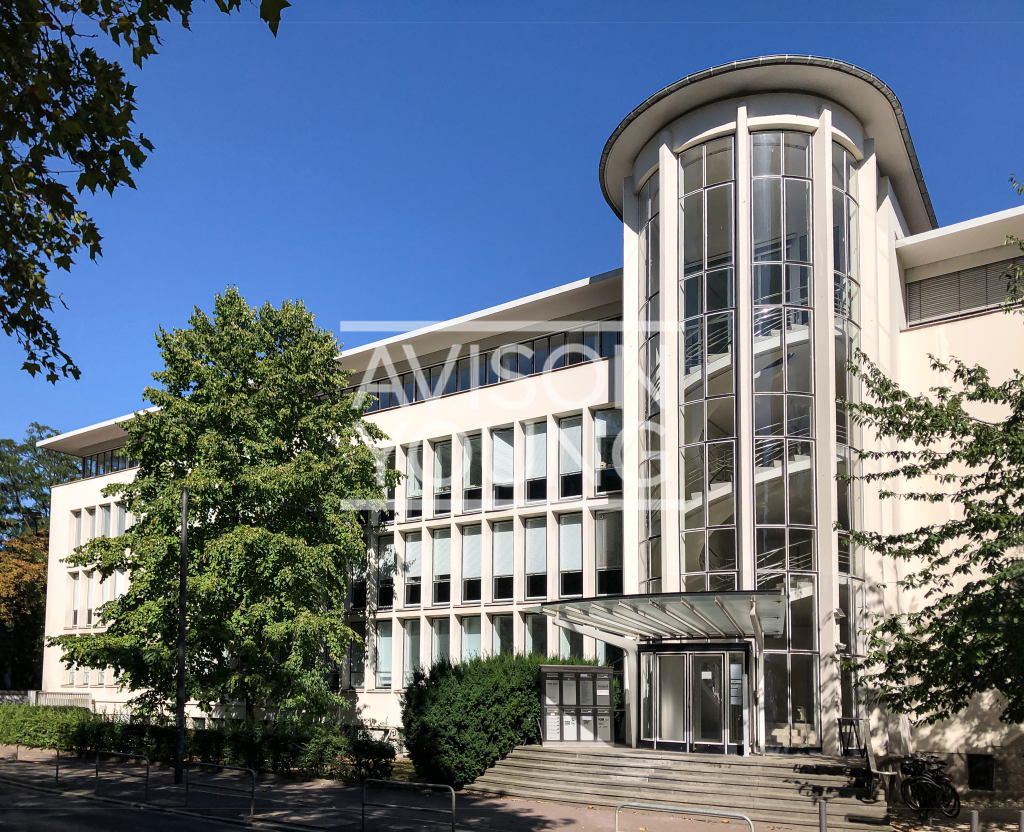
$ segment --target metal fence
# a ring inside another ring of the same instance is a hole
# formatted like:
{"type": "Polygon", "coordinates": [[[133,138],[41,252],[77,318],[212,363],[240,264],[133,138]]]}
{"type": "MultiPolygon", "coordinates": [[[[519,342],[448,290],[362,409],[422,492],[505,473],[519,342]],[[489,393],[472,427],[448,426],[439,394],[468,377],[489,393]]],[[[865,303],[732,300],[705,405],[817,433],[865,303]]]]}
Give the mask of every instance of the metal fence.
{"type": "Polygon", "coordinates": [[[754,825],[750,818],[745,815],[730,812],[676,807],[653,804],[625,802],[618,805],[615,811],[615,832],[625,832],[619,828],[619,815],[621,810],[625,808],[671,812],[678,815],[699,815],[726,818],[741,819],[748,824],[750,832],[754,832],[754,825]]]}
{"type": "MultiPolygon", "coordinates": [[[[101,755],[123,759],[133,759],[142,760],[145,765],[145,800],[148,801],[148,792],[150,768],[150,762],[148,757],[144,755],[97,750],[96,754],[95,771],[95,785],[94,790],[98,795],[99,787],[100,765],[100,759],[101,755]]],[[[126,770],[122,770],[122,773],[136,774],[137,773],[126,770]]]]}
{"type": "MultiPolygon", "coordinates": [[[[421,791],[448,791],[451,796],[450,823],[452,832],[455,832],[455,792],[451,786],[440,784],[417,783],[369,779],[363,782],[360,832],[365,832],[366,807],[398,809],[406,812],[410,810],[411,806],[398,804],[367,802],[367,787],[372,784],[380,787],[396,789],[411,789],[421,791]]],[[[450,810],[427,807],[416,807],[419,811],[443,814],[447,814],[450,810]]],[[[422,822],[448,825],[446,821],[426,819],[422,822]]]]}
{"type": "Polygon", "coordinates": [[[244,794],[248,792],[250,799],[250,817],[254,815],[255,795],[255,772],[251,769],[210,763],[189,762],[185,764],[185,805],[188,806],[190,790],[203,791],[220,794],[225,793],[244,794]],[[241,787],[207,782],[192,783],[190,773],[193,768],[201,768],[215,769],[219,771],[230,771],[247,772],[251,778],[249,790],[241,787]]]}
{"type": "Polygon", "coordinates": [[[30,691],[28,698],[28,704],[50,706],[68,706],[88,708],[92,708],[92,700],[91,693],[52,692],[42,691],[30,691]]]}

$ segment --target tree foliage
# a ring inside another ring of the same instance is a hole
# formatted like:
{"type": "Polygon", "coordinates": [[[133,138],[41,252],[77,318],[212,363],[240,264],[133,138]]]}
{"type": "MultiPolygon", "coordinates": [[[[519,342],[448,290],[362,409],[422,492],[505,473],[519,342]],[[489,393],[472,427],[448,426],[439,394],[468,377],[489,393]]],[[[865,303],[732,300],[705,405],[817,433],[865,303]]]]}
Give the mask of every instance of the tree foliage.
{"type": "MultiPolygon", "coordinates": [[[[78,378],[81,371],[60,345],[59,335],[47,315],[62,298],[46,284],[52,267],[69,272],[78,252],[84,249],[92,260],[102,253],[101,236],[94,220],[79,206],[76,194],[104,190],[112,194],[119,186],[135,187],[133,172],[139,169],[154,146],[134,129],[135,87],[127,81],[121,64],[101,57],[88,41],[102,36],[131,49],[133,63],[140,66],[160,45],[159,28],[176,16],[187,29],[195,0],[5,0],[0,6],[0,327],[22,345],[26,357],[22,367],[33,376],[42,371],[51,383],[62,376],[78,378]]],[[[260,14],[276,35],[285,0],[260,0],[260,14]]],[[[242,0],[214,0],[223,13],[240,9],[242,0]]]]}
{"type": "Polygon", "coordinates": [[[26,432],[24,440],[0,439],[0,536],[38,533],[48,528],[50,512],[50,490],[52,486],[69,481],[80,475],[80,467],[73,459],[63,454],[37,447],[37,441],[58,435],[56,429],[32,422],[26,432]]]}
{"type": "MultiPolygon", "coordinates": [[[[854,543],[911,565],[899,588],[921,594],[922,608],[878,619],[869,635],[867,656],[860,666],[862,683],[879,695],[890,709],[930,723],[962,711],[976,694],[996,690],[1006,698],[1002,721],[1024,723],[1024,498],[1024,373],[1017,369],[1007,381],[993,382],[987,370],[955,358],[944,362],[931,355],[931,366],[946,382],[924,395],[910,395],[859,351],[850,369],[859,377],[866,395],[863,403],[844,404],[853,417],[893,449],[861,452],[861,459],[876,463],[877,470],[858,478],[881,486],[881,496],[924,505],[947,504],[950,518],[902,533],[852,532],[854,543]],[[1003,417],[991,423],[971,414],[994,406],[1003,417]]],[[[1006,311],[1020,310],[1022,270],[1014,267],[1009,274],[1006,311]]]]}
{"type": "Polygon", "coordinates": [[[41,684],[44,629],[48,548],[48,531],[38,532],[0,539],[0,686],[9,689],[37,689],[41,684]]]}
{"type": "Polygon", "coordinates": [[[179,528],[182,486],[189,492],[187,673],[188,695],[207,711],[213,703],[245,702],[248,717],[264,706],[321,713],[341,703],[327,682],[353,633],[342,622],[347,567],[366,554],[356,507],[371,502],[379,506],[397,474],[385,471],[373,443],[384,436],[374,425],[363,421],[353,396],[341,394],[347,376],[336,360],[339,346],[330,332],[319,330],[301,302],[252,309],[234,289],[216,297],[212,317],[196,308],[187,329],[158,332],[157,341],[165,365],[144,395],[157,406],[122,424],[128,435],[124,454],[139,465],[134,481],[106,486],[105,494],[116,497],[137,520],[121,538],[91,540],[68,560],[79,565],[98,563],[103,577],[123,569],[131,578],[127,594],[100,607],[100,621],[110,626],[103,634],[52,638],[63,650],[66,663],[117,669],[139,708],[158,710],[174,698],[175,686],[179,528]]]}

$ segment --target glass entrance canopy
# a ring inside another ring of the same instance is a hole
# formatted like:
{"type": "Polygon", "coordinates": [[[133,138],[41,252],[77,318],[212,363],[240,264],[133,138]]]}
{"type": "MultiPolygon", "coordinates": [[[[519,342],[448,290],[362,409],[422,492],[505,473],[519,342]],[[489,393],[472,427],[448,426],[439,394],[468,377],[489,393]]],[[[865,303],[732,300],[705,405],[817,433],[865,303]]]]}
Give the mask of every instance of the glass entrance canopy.
{"type": "Polygon", "coordinates": [[[604,596],[595,598],[548,602],[525,612],[540,613],[573,625],[589,627],[615,636],[635,640],[753,638],[760,640],[765,636],[778,636],[785,633],[786,597],[780,590],[664,593],[640,595],[604,596]]]}

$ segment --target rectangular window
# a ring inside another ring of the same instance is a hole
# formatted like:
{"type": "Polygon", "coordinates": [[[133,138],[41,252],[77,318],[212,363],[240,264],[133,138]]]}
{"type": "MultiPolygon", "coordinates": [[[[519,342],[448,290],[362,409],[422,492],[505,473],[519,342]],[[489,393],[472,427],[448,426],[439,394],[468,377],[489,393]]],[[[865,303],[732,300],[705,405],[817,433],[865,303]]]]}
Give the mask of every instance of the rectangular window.
{"type": "Polygon", "coordinates": [[[76,511],[72,513],[73,519],[73,549],[83,544],[82,534],[83,532],[82,511],[76,511]]]}
{"type": "Polygon", "coordinates": [[[91,681],[91,668],[87,666],[83,668],[82,679],[82,686],[89,686],[91,681]]]}
{"type": "Polygon", "coordinates": [[[451,441],[443,441],[434,444],[434,477],[433,481],[434,501],[433,516],[442,516],[450,514],[451,510],[451,441]]]}
{"type": "Polygon", "coordinates": [[[377,627],[376,660],[376,688],[390,688],[392,679],[392,621],[388,620],[378,622],[377,627]]]}
{"type": "MultiPolygon", "coordinates": [[[[395,486],[391,485],[387,487],[385,495],[385,506],[380,515],[380,523],[385,525],[393,523],[395,519],[395,486]]],[[[396,453],[395,449],[391,449],[384,457],[383,467],[385,471],[391,471],[395,470],[396,460],[396,453]]]]}
{"type": "Polygon", "coordinates": [[[560,597],[577,597],[583,595],[582,548],[582,513],[561,515],[558,519],[559,533],[559,553],[560,597]]]}
{"type": "Polygon", "coordinates": [[[967,754],[968,784],[968,789],[972,790],[995,791],[995,763],[993,755],[985,754],[967,754]]]}
{"type": "Polygon", "coordinates": [[[481,581],[482,571],[482,530],[480,525],[462,527],[462,576],[463,580],[462,595],[462,603],[468,603],[480,602],[482,598],[481,581]]]}
{"type": "Polygon", "coordinates": [[[514,649],[513,620],[513,615],[496,615],[491,617],[492,629],[492,655],[507,654],[511,655],[514,649]]]}
{"type": "Polygon", "coordinates": [[[114,574],[114,580],[115,584],[114,589],[114,596],[116,600],[120,598],[126,593],[126,577],[123,570],[116,570],[114,574]]]}
{"type": "Polygon", "coordinates": [[[547,499],[547,472],[546,467],[547,457],[546,430],[547,425],[545,421],[539,421],[525,425],[524,429],[526,448],[526,498],[527,502],[543,501],[547,499]]]}
{"type": "Polygon", "coordinates": [[[514,432],[512,428],[492,431],[493,449],[493,474],[492,478],[494,507],[509,506],[513,504],[514,496],[514,432]]]}
{"type": "Polygon", "coordinates": [[[365,684],[365,644],[366,622],[354,622],[348,625],[356,637],[350,644],[348,649],[349,683],[350,687],[362,688],[365,684]]]}
{"type": "Polygon", "coordinates": [[[421,667],[420,656],[420,645],[421,625],[420,618],[406,620],[403,627],[404,635],[403,664],[403,685],[407,686],[412,683],[414,674],[421,667]]]}
{"type": "Polygon", "coordinates": [[[526,519],[525,524],[526,585],[526,599],[532,599],[547,598],[547,555],[546,551],[547,535],[546,518],[542,517],[526,519]]]}
{"type": "Polygon", "coordinates": [[[78,602],[79,572],[68,572],[67,589],[68,596],[67,607],[67,612],[65,626],[73,628],[78,626],[79,609],[78,602]]]}
{"type": "Polygon", "coordinates": [[[451,569],[451,529],[439,529],[432,532],[433,585],[432,600],[433,604],[449,604],[451,597],[450,579],[451,569]]]}
{"type": "Polygon", "coordinates": [[[597,512],[596,519],[596,543],[597,595],[618,595],[623,593],[623,519],[621,511],[597,512]]]}
{"type": "Polygon", "coordinates": [[[543,615],[526,615],[526,649],[528,653],[544,656],[547,656],[547,617],[543,615]]]}
{"type": "Polygon", "coordinates": [[[407,447],[406,493],[407,497],[406,504],[406,519],[417,519],[422,517],[423,472],[422,463],[422,444],[407,447]]]}
{"type": "Polygon", "coordinates": [[[512,521],[494,523],[492,530],[492,576],[493,580],[492,597],[493,601],[513,600],[513,576],[514,534],[512,521]]]}
{"type": "Polygon", "coordinates": [[[582,416],[563,418],[559,422],[559,497],[563,499],[578,498],[582,496],[583,490],[582,465],[582,416]]]}
{"type": "Polygon", "coordinates": [[[96,537],[96,515],[94,507],[86,510],[86,530],[87,538],[82,542],[88,542],[96,537]]]}
{"type": "Polygon", "coordinates": [[[465,661],[481,656],[481,620],[480,616],[468,616],[461,619],[462,633],[462,660],[465,661]]]}
{"type": "Polygon", "coordinates": [[[581,633],[574,632],[559,626],[559,656],[564,659],[575,658],[583,659],[583,637],[581,633]]]}
{"type": "Polygon", "coordinates": [[[127,525],[126,510],[122,504],[116,504],[116,532],[117,536],[123,535],[125,533],[127,525]]]}
{"type": "Polygon", "coordinates": [[[93,570],[82,573],[84,579],[86,596],[85,623],[85,627],[91,627],[94,622],[94,604],[95,600],[94,591],[95,580],[94,579],[95,573],[93,570]]]}
{"type": "Polygon", "coordinates": [[[396,563],[394,540],[393,536],[389,536],[378,538],[377,561],[377,608],[382,609],[389,609],[393,607],[394,601],[394,578],[396,563]]]}
{"type": "Polygon", "coordinates": [[[367,565],[364,560],[352,565],[352,611],[362,611],[366,609],[367,603],[367,565]]]}
{"type": "Polygon", "coordinates": [[[109,538],[111,530],[111,507],[109,503],[104,505],[100,506],[100,529],[99,534],[103,537],[109,538]]]}
{"type": "Polygon", "coordinates": [[[446,617],[444,618],[436,618],[431,621],[431,629],[432,663],[445,662],[450,661],[450,619],[446,617]]]}
{"type": "Polygon", "coordinates": [[[65,679],[65,684],[69,686],[75,686],[76,666],[72,663],[67,669],[65,679]]]}
{"type": "Polygon", "coordinates": [[[463,442],[463,512],[479,511],[482,507],[482,436],[479,434],[466,437],[463,442]]]}
{"type": "Polygon", "coordinates": [[[622,430],[622,411],[618,409],[597,411],[594,415],[595,437],[595,490],[598,495],[622,491],[622,451],[620,437],[622,430]]]}
{"type": "Polygon", "coordinates": [[[405,535],[405,606],[418,606],[421,602],[422,558],[422,533],[416,532],[405,535]]]}

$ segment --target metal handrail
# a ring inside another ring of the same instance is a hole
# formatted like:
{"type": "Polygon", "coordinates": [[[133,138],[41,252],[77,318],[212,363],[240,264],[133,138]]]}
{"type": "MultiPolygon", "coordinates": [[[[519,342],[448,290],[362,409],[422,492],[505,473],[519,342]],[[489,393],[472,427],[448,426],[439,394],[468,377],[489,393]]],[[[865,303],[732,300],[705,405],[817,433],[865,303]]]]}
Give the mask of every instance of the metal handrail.
{"type": "Polygon", "coordinates": [[[136,759],[143,760],[146,766],[145,779],[145,800],[148,801],[148,791],[150,768],[150,763],[149,758],[145,755],[115,752],[102,750],[96,750],[95,770],[94,793],[98,794],[99,788],[100,754],[104,755],[124,758],[129,759],[136,759]]]}
{"type": "Polygon", "coordinates": [[[718,817],[740,819],[745,821],[749,826],[750,832],[754,832],[754,824],[748,816],[730,812],[674,807],[652,804],[626,802],[618,805],[615,811],[615,832],[625,832],[619,828],[619,812],[624,808],[635,808],[652,810],[658,810],[687,815],[696,814],[718,817]]]}
{"type": "Polygon", "coordinates": [[[233,771],[248,772],[251,778],[251,785],[249,791],[251,800],[250,811],[250,817],[254,816],[255,794],[255,771],[249,768],[230,766],[226,765],[196,762],[186,762],[184,766],[185,770],[185,806],[188,807],[188,797],[190,789],[214,791],[221,792],[244,793],[245,789],[232,786],[227,786],[209,783],[201,783],[197,785],[190,785],[190,771],[191,767],[209,768],[233,771]]]}
{"type": "MultiPolygon", "coordinates": [[[[383,808],[390,808],[408,810],[409,806],[381,803],[366,803],[366,789],[369,784],[377,784],[392,788],[403,788],[439,790],[448,790],[451,794],[451,831],[455,832],[455,793],[453,787],[442,784],[418,783],[410,782],[369,779],[364,781],[362,791],[361,822],[360,831],[365,832],[365,807],[368,805],[383,808]]],[[[449,810],[424,807],[420,807],[420,811],[439,813],[445,813],[449,810]]],[[[442,823],[440,821],[435,821],[425,820],[424,822],[442,823]]]]}

